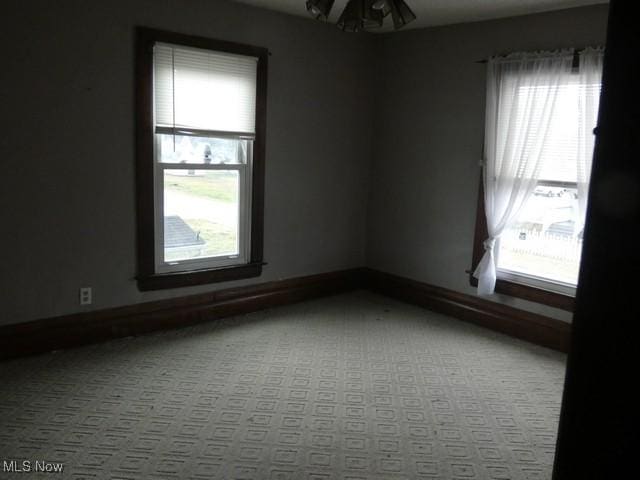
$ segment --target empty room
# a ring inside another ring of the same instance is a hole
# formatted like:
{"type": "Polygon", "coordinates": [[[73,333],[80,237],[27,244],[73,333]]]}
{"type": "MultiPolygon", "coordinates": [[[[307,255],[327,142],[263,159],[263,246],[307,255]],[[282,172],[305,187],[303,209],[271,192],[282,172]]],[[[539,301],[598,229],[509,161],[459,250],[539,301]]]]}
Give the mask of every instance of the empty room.
{"type": "Polygon", "coordinates": [[[607,394],[631,383],[622,376],[631,347],[623,323],[637,313],[631,276],[637,277],[640,198],[637,159],[638,117],[629,106],[637,96],[638,35],[630,23],[627,2],[594,0],[110,0],[26,0],[3,5],[2,37],[5,49],[0,85],[3,167],[0,295],[0,478],[137,479],[515,479],[616,478],[633,435],[622,419],[632,396],[607,394]],[[597,427],[612,441],[605,447],[587,439],[597,427]]]}

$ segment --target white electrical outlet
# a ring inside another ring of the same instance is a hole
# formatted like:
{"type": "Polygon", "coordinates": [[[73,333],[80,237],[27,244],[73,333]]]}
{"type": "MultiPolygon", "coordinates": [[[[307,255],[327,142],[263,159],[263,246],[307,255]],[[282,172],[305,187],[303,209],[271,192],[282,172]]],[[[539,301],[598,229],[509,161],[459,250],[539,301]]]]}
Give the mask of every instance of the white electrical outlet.
{"type": "Polygon", "coordinates": [[[90,287],[81,287],[79,291],[79,295],[80,305],[88,305],[92,304],[92,288],[90,287]]]}

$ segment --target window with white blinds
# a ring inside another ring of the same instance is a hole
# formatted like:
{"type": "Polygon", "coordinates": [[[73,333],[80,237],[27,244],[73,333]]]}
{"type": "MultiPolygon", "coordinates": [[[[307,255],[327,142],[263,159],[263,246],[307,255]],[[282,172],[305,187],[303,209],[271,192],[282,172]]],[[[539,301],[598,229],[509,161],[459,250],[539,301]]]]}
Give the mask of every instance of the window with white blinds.
{"type": "MultiPolygon", "coordinates": [[[[503,148],[518,144],[514,151],[522,151],[524,155],[538,154],[532,148],[541,148],[537,185],[533,193],[523,206],[515,221],[506,227],[499,241],[498,258],[498,274],[499,278],[573,296],[577,282],[582,243],[583,218],[581,214],[580,201],[587,202],[580,196],[587,193],[578,189],[580,181],[579,171],[585,134],[591,135],[591,131],[595,126],[593,115],[585,104],[585,99],[599,97],[601,83],[583,82],[578,74],[570,74],[560,86],[539,85],[512,89],[515,95],[503,97],[503,107],[516,118],[515,128],[510,130],[503,126],[503,148]],[[525,115],[534,110],[550,108],[552,112],[548,121],[543,124],[532,123],[525,115]]],[[[504,80],[517,82],[519,78],[515,77],[504,80]]]]}
{"type": "Polygon", "coordinates": [[[174,288],[255,277],[262,274],[263,256],[266,107],[269,50],[263,47],[142,27],[136,27],[136,167],[137,195],[138,285],[141,290],[174,288]]]}
{"type": "Polygon", "coordinates": [[[156,270],[163,273],[203,268],[214,268],[245,264],[249,261],[251,233],[250,223],[253,152],[256,135],[256,108],[258,57],[157,42],[154,46],[154,106],[157,203],[155,212],[156,222],[156,270]]]}
{"type": "Polygon", "coordinates": [[[154,89],[155,123],[157,133],[167,133],[167,129],[178,129],[228,134],[253,138],[255,133],[257,68],[258,58],[254,57],[168,44],[156,43],[154,49],[154,89]]]}

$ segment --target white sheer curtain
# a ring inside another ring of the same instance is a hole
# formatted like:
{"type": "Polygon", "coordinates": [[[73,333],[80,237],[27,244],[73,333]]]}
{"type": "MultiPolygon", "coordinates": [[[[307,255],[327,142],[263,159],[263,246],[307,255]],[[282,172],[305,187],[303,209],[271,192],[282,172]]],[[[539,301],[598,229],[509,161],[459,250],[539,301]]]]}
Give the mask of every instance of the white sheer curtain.
{"type": "Polygon", "coordinates": [[[554,52],[518,53],[503,57],[489,59],[487,66],[487,94],[483,180],[488,237],[484,242],[485,252],[474,274],[478,281],[478,295],[488,295],[494,292],[496,277],[496,259],[494,255],[494,245],[506,226],[516,218],[524,203],[535,188],[542,165],[542,154],[550,123],[560,91],[571,79],[573,50],[554,52]]]}
{"type": "Polygon", "coordinates": [[[593,131],[597,123],[604,52],[604,48],[586,48],[580,54],[578,99],[579,107],[579,116],[577,166],[578,212],[578,219],[575,231],[579,232],[583,229],[586,215],[586,209],[595,138],[593,131]]]}

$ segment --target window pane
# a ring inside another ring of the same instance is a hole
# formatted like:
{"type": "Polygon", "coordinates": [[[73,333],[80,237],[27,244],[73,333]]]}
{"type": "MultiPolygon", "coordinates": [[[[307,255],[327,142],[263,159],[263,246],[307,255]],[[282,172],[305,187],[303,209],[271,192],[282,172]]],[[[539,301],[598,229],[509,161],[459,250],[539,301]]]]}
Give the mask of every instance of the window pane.
{"type": "Polygon", "coordinates": [[[158,157],[160,162],[167,163],[210,164],[233,164],[246,163],[248,140],[190,136],[186,135],[157,134],[157,147],[159,151],[158,157]]]}
{"type": "Polygon", "coordinates": [[[183,170],[164,170],[164,258],[166,262],[222,256],[239,255],[239,171],[183,170]]]}
{"type": "Polygon", "coordinates": [[[515,223],[504,231],[499,243],[498,264],[499,269],[543,278],[576,286],[577,282],[582,244],[582,229],[578,222],[578,201],[577,189],[539,185],[523,209],[515,223]]]}

